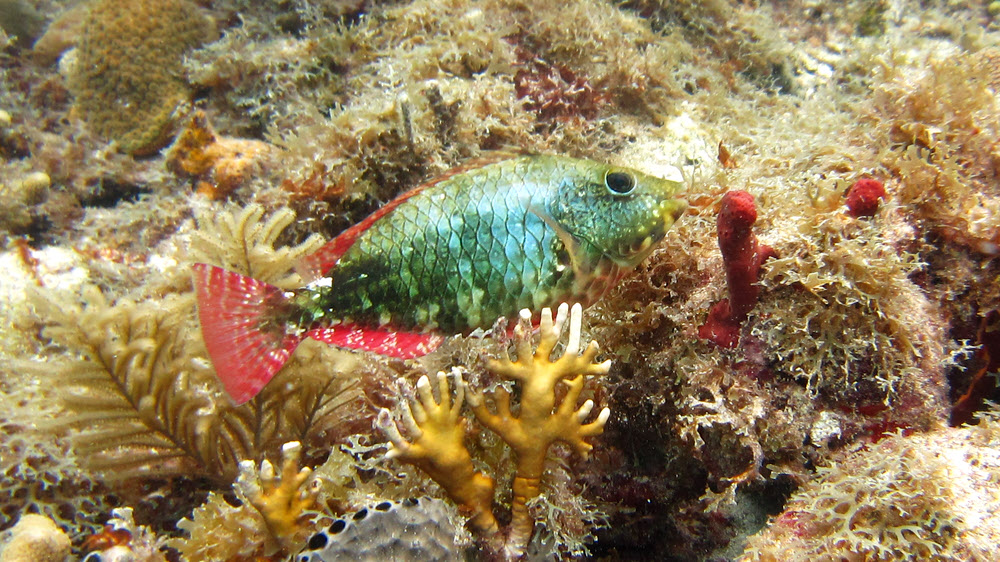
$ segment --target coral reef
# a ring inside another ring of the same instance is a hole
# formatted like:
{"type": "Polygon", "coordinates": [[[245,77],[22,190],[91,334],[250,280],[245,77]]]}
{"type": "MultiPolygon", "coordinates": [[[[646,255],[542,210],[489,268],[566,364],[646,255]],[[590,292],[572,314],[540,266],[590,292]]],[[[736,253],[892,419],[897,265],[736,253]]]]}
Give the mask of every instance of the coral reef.
{"type": "Polygon", "coordinates": [[[250,560],[265,557],[329,558],[400,555],[478,559],[495,558],[513,525],[516,550],[532,558],[646,559],[654,551],[676,560],[899,559],[904,543],[915,558],[988,559],[996,539],[996,421],[988,403],[998,401],[996,324],[1000,308],[1000,70],[998,3],[897,0],[751,2],[419,0],[382,3],[353,0],[203,1],[0,0],[0,478],[0,530],[37,513],[66,531],[76,555],[109,559],[250,560]],[[234,408],[219,390],[200,339],[191,291],[191,262],[212,263],[288,289],[301,285],[296,262],[406,189],[495,150],[586,156],[684,181],[689,210],[635,273],[588,312],[587,334],[614,360],[605,376],[570,398],[571,377],[546,387],[552,409],[530,413],[527,384],[486,368],[511,343],[505,326],[449,338],[434,355],[406,362],[306,344],[256,401],[234,408]],[[743,283],[757,298],[741,313],[713,319],[734,260],[720,252],[719,205],[734,190],[753,196],[753,234],[778,252],[743,283]],[[570,422],[588,398],[611,409],[601,435],[548,446],[555,434],[517,435],[530,416],[570,422]],[[242,463],[276,480],[256,490],[237,484],[242,463]],[[731,347],[698,337],[711,324],[727,327],[731,347]],[[389,462],[383,435],[391,408],[400,409],[389,462]],[[301,442],[294,469],[283,477],[282,445],[301,442]],[[516,478],[521,463],[538,490],[516,478]]]}

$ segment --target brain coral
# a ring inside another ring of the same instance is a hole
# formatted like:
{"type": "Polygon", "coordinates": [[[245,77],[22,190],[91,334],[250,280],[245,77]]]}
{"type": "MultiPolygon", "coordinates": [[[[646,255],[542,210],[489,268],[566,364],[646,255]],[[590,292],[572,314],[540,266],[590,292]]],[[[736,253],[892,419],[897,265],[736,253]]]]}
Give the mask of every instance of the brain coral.
{"type": "Polygon", "coordinates": [[[211,37],[213,30],[211,21],[202,14],[196,6],[186,0],[164,0],[153,2],[142,0],[94,0],[85,19],[76,63],[69,83],[76,97],[77,107],[94,130],[118,142],[123,151],[136,155],[149,154],[161,148],[169,139],[173,112],[188,97],[188,87],[183,77],[182,58],[186,51],[211,37]]]}

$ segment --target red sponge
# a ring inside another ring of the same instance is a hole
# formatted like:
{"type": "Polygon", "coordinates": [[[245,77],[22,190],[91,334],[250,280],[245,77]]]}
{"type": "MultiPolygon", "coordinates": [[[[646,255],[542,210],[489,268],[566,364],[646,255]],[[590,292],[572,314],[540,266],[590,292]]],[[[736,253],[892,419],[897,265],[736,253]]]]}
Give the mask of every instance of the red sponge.
{"type": "Polygon", "coordinates": [[[725,194],[717,221],[717,235],[726,270],[729,298],[716,303],[711,309],[705,324],[699,328],[699,337],[710,340],[721,347],[731,348],[736,346],[739,341],[741,326],[756,303],[760,289],[757,284],[761,264],[768,258],[778,256],[770,246],[760,245],[752,231],[757,216],[753,195],[744,191],[732,191],[725,194]]]}
{"type": "Polygon", "coordinates": [[[846,196],[846,204],[849,214],[855,218],[862,217],[870,217],[875,215],[880,205],[880,201],[886,198],[887,193],[882,182],[874,179],[864,178],[856,181],[849,189],[846,196]]]}

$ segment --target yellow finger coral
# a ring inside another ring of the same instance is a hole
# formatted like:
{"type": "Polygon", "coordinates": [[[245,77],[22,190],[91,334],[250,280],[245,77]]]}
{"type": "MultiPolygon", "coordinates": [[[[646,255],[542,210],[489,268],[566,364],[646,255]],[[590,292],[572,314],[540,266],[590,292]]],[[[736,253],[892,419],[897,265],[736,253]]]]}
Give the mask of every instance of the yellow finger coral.
{"type": "Polygon", "coordinates": [[[533,522],[526,503],[538,496],[547,448],[557,441],[564,441],[585,458],[593,447],[583,439],[601,434],[611,412],[605,407],[592,423],[583,424],[595,405],[590,399],[577,409],[576,404],[583,389],[585,375],[605,375],[612,361],[594,362],[600,346],[594,341],[580,354],[582,307],[577,303],[572,308],[569,336],[563,356],[553,361],[550,356],[562,333],[567,317],[568,305],[561,304],[554,323],[549,309],[543,309],[541,316],[540,340],[533,354],[531,348],[531,316],[529,310],[522,310],[515,334],[517,341],[517,360],[512,361],[507,357],[489,362],[488,369],[504,378],[519,383],[521,389],[520,408],[517,416],[511,411],[510,395],[502,387],[495,390],[496,414],[490,411],[480,395],[470,391],[469,402],[478,420],[501,437],[516,452],[517,468],[513,488],[512,520],[506,548],[509,554],[518,555],[527,544],[533,529],[533,522]],[[569,388],[561,403],[556,404],[556,385],[562,381],[569,388]]]}
{"type": "Polygon", "coordinates": [[[441,485],[452,499],[471,514],[473,527],[489,544],[511,559],[519,558],[525,551],[535,526],[529,505],[539,496],[547,452],[552,444],[561,440],[585,458],[593,447],[586,439],[601,434],[610,414],[609,408],[603,408],[594,421],[585,423],[595,406],[591,399],[576,407],[584,386],[585,376],[607,374],[611,360],[597,363],[598,345],[594,341],[581,352],[582,306],[562,304],[554,321],[550,309],[544,309],[541,315],[539,344],[532,351],[531,311],[523,310],[514,332],[518,358],[512,361],[505,350],[501,359],[488,362],[487,370],[520,385],[520,405],[512,407],[510,392],[501,387],[493,392],[496,414],[487,405],[483,396],[467,388],[458,371],[454,371],[455,398],[444,372],[437,375],[439,398],[435,398],[429,379],[424,375],[417,383],[418,399],[404,400],[402,418],[409,440],[403,436],[387,409],[380,412],[378,425],[390,440],[388,456],[416,466],[441,485]],[[516,461],[510,526],[502,543],[492,511],[493,480],[476,470],[465,444],[465,420],[459,415],[466,395],[477,420],[497,435],[514,450],[516,461]],[[554,361],[551,357],[569,319],[569,334],[563,354],[554,361]],[[561,401],[557,401],[557,387],[561,381],[568,388],[561,401]]]}
{"type": "Polygon", "coordinates": [[[454,373],[456,394],[453,403],[446,373],[439,372],[437,376],[440,400],[435,400],[428,378],[423,375],[416,384],[420,400],[404,400],[402,421],[412,439],[408,442],[399,431],[388,410],[380,410],[377,424],[391,440],[388,456],[419,467],[445,489],[451,499],[470,515],[473,527],[485,535],[493,535],[499,528],[491,510],[494,488],[493,478],[475,470],[471,457],[464,444],[465,420],[460,414],[464,399],[464,385],[457,369],[454,373]]]}
{"type": "Polygon", "coordinates": [[[319,489],[318,482],[310,478],[312,470],[307,467],[299,468],[302,447],[300,442],[289,442],[282,446],[282,462],[280,476],[275,473],[273,465],[267,460],[262,461],[259,472],[252,461],[241,461],[236,486],[249,501],[263,516],[268,528],[277,539],[288,546],[295,543],[294,538],[303,530],[302,521],[305,511],[313,506],[319,489]]]}
{"type": "Polygon", "coordinates": [[[310,531],[307,511],[313,507],[320,488],[318,479],[313,477],[311,469],[299,466],[302,449],[300,442],[289,442],[282,445],[280,473],[276,473],[273,465],[265,459],[259,466],[251,460],[241,461],[234,489],[241,504],[233,507],[222,494],[213,492],[203,504],[194,510],[190,518],[181,521],[178,526],[188,537],[170,539],[167,544],[181,553],[185,560],[245,560],[272,559],[280,553],[286,554],[299,549],[310,531]]]}

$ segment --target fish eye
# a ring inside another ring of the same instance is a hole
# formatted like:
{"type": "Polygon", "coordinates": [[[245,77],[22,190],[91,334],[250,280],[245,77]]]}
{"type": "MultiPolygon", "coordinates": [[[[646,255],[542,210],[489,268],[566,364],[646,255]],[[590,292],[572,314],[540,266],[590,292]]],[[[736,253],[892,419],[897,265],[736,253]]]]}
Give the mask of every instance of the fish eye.
{"type": "Polygon", "coordinates": [[[633,176],[628,173],[620,171],[612,171],[605,174],[605,183],[608,189],[616,194],[625,195],[629,194],[635,187],[636,182],[633,176]]]}

